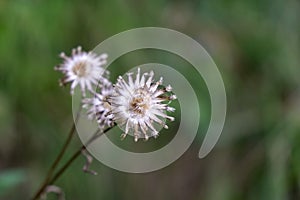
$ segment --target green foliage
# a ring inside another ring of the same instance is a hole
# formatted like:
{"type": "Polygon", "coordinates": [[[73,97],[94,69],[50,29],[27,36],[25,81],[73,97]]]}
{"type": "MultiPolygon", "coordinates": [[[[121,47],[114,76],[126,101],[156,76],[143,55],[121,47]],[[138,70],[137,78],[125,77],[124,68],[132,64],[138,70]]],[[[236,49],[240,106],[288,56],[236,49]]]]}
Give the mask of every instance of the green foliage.
{"type": "Polygon", "coordinates": [[[13,191],[20,183],[24,182],[25,178],[25,174],[23,170],[17,169],[13,169],[5,171],[4,171],[0,173],[0,197],[4,195],[6,193],[10,191],[13,191]]]}

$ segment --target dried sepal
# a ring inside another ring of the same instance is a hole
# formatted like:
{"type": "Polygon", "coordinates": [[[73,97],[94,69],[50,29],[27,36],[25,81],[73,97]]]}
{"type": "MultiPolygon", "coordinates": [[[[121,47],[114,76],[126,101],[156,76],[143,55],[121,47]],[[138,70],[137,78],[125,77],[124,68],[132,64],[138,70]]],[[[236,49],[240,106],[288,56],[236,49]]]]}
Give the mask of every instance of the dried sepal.
{"type": "Polygon", "coordinates": [[[81,151],[83,156],[86,158],[86,162],[82,169],[84,172],[94,175],[96,175],[99,174],[95,171],[90,169],[90,165],[92,164],[93,158],[91,155],[90,156],[86,149],[84,149],[81,151]]]}
{"type": "Polygon", "coordinates": [[[41,200],[45,200],[47,199],[47,195],[50,193],[53,193],[57,195],[57,199],[60,200],[65,200],[65,196],[63,191],[60,187],[53,185],[48,185],[45,189],[43,193],[41,194],[40,198],[41,200]]]}

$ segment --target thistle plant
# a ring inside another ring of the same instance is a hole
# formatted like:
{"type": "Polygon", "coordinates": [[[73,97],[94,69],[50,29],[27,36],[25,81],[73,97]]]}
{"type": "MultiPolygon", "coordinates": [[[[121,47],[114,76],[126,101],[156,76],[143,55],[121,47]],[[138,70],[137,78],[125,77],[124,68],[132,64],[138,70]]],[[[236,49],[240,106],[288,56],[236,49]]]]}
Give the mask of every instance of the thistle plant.
{"type": "Polygon", "coordinates": [[[115,84],[109,81],[109,71],[104,68],[107,62],[107,54],[98,55],[93,52],[84,52],[80,46],[72,50],[72,54],[68,56],[64,53],[59,54],[63,61],[61,64],[55,67],[55,70],[60,71],[63,75],[60,81],[60,86],[66,86],[70,83],[70,94],[73,95],[75,87],[80,87],[82,99],[79,110],[63,147],[50,168],[44,181],[32,200],[41,199],[46,199],[49,192],[53,192],[57,194],[59,199],[64,199],[63,190],[53,184],[73,162],[80,154],[86,158],[86,163],[83,167],[83,171],[94,175],[98,174],[89,168],[93,157],[89,155],[86,148],[94,141],[117,125],[124,131],[119,133],[122,140],[129,134],[133,136],[135,142],[142,138],[146,142],[150,137],[157,138],[159,134],[159,130],[154,125],[158,125],[167,130],[166,120],[174,122],[175,118],[166,114],[176,110],[168,105],[177,98],[172,91],[171,85],[163,86],[163,77],[156,81],[154,79],[154,72],[152,71],[141,74],[139,67],[137,72],[127,73],[125,77],[119,76],[115,84]],[[87,119],[96,121],[98,125],[98,129],[85,144],[80,147],[61,168],[56,169],[61,160],[76,130],[75,126],[82,111],[82,107],[87,119]],[[89,97],[86,96],[89,92],[89,97]]]}

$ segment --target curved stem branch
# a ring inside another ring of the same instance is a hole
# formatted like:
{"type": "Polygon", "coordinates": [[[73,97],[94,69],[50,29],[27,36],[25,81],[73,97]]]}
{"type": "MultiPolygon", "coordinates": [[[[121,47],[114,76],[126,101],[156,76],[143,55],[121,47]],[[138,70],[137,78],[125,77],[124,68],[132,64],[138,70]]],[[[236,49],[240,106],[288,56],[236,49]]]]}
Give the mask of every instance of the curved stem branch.
{"type": "Polygon", "coordinates": [[[46,176],[46,177],[41,186],[35,195],[33,199],[35,200],[36,199],[40,196],[46,187],[46,186],[50,184],[48,183],[50,180],[52,175],[63,156],[73,137],[76,129],[76,124],[79,118],[81,110],[81,105],[80,103],[79,109],[77,113],[76,117],[70,130],[68,134],[68,136],[61,150],[53,163],[50,168],[46,176]]]}
{"type": "Polygon", "coordinates": [[[65,171],[76,159],[81,153],[82,151],[86,149],[87,145],[88,146],[99,137],[107,132],[112,129],[115,125],[113,125],[113,126],[106,129],[102,132],[98,132],[100,131],[98,129],[89,140],[77,150],[65,164],[59,169],[57,173],[54,174],[53,178],[51,178],[52,175],[54,170],[52,171],[51,176],[47,177],[46,181],[34,197],[33,200],[37,200],[44,191],[48,184],[49,185],[53,184],[65,171]]]}
{"type": "Polygon", "coordinates": [[[115,126],[113,126],[106,129],[102,132],[96,131],[94,135],[72,155],[70,159],[68,160],[66,164],[61,167],[60,169],[49,182],[49,184],[53,184],[65,171],[73,162],[81,153],[84,150],[94,141],[101,136],[113,128],[115,126]]]}

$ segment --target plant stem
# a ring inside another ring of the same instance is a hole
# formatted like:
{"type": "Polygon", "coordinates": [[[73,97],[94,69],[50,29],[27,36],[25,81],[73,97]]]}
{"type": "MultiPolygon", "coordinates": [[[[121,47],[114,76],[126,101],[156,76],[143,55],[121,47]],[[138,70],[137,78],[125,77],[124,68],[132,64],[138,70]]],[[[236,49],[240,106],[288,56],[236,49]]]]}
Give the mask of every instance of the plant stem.
{"type": "Polygon", "coordinates": [[[115,125],[113,125],[113,126],[106,129],[102,132],[99,133],[99,130],[96,131],[91,138],[74,153],[71,157],[58,171],[53,177],[54,178],[49,177],[45,185],[44,184],[35,196],[34,196],[33,200],[37,200],[44,191],[47,186],[53,184],[65,171],[74,161],[81,153],[82,151],[86,149],[87,145],[88,146],[99,137],[107,132],[112,129],[115,125]]]}
{"type": "Polygon", "coordinates": [[[50,168],[43,183],[40,188],[35,195],[33,199],[37,199],[42,193],[44,189],[45,189],[48,184],[49,186],[48,182],[50,181],[52,175],[56,168],[58,164],[62,158],[74,135],[76,128],[76,124],[80,115],[82,105],[80,103],[79,109],[77,113],[76,117],[70,130],[66,141],[65,142],[61,150],[53,163],[50,168]]]}
{"type": "Polygon", "coordinates": [[[101,136],[113,128],[115,126],[113,126],[104,130],[103,132],[99,133],[99,131],[96,131],[94,135],[83,145],[74,153],[64,166],[61,167],[61,168],[54,176],[49,182],[49,184],[53,184],[64,172],[73,162],[81,153],[84,150],[94,141],[99,137],[101,136]]]}

